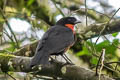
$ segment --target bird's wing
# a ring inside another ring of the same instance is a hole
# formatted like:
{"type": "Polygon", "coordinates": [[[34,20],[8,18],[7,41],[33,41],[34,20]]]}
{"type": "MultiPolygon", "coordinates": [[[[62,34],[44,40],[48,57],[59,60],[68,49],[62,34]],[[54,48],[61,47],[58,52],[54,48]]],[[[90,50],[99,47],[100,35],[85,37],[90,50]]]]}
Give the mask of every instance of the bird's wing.
{"type": "MultiPolygon", "coordinates": [[[[42,44],[43,49],[49,53],[50,54],[54,53],[58,53],[69,46],[74,42],[74,35],[72,31],[73,30],[68,29],[70,28],[64,27],[54,27],[50,29],[49,29],[45,34],[42,39],[41,46],[42,44]]],[[[40,48],[40,46],[38,50],[39,52],[40,48]]]]}
{"type": "Polygon", "coordinates": [[[64,49],[65,49],[74,42],[74,35],[72,31],[73,30],[68,29],[70,28],[64,27],[58,27],[55,26],[51,28],[44,34],[37,47],[36,50],[35,56],[33,57],[31,61],[30,66],[32,66],[40,64],[48,64],[49,55],[53,54],[57,53],[56,54],[64,51],[64,49]]]}

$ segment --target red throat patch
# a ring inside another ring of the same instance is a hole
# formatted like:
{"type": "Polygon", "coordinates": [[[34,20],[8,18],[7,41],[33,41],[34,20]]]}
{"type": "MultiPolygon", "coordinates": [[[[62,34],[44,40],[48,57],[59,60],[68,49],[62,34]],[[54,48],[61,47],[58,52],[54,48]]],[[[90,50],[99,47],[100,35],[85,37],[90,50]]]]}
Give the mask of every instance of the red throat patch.
{"type": "Polygon", "coordinates": [[[70,28],[73,32],[75,35],[74,26],[73,24],[65,24],[66,27],[70,28]]]}

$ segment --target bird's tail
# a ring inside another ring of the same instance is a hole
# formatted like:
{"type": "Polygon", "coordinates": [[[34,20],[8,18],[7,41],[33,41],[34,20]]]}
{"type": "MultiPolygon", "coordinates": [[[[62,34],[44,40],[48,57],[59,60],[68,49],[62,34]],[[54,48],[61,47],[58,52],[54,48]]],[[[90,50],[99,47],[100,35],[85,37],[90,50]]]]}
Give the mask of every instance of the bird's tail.
{"type": "Polygon", "coordinates": [[[49,64],[49,60],[48,62],[49,58],[49,55],[44,53],[42,52],[44,51],[40,51],[36,53],[32,59],[30,63],[30,67],[32,67],[36,65],[41,65],[39,64],[44,65],[49,64]]]}

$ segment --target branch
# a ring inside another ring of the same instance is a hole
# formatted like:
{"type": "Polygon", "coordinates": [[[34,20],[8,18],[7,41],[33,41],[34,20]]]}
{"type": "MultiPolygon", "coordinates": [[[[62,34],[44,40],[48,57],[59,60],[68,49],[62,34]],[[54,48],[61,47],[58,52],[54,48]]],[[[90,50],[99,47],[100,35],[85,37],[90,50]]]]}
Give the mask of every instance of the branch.
{"type": "Polygon", "coordinates": [[[16,52],[12,53],[13,54],[17,56],[33,56],[35,52],[38,42],[39,41],[35,41],[31,43],[23,46],[23,47],[17,50],[16,52]]]}
{"type": "Polygon", "coordinates": [[[19,48],[18,40],[17,40],[16,36],[13,31],[5,15],[4,14],[2,9],[0,7],[0,11],[2,16],[5,21],[6,25],[7,23],[8,28],[12,34],[16,42],[16,47],[19,48]]]}
{"type": "Polygon", "coordinates": [[[102,35],[111,34],[115,32],[119,32],[120,30],[120,26],[119,28],[120,24],[120,19],[112,21],[106,26],[106,23],[92,24],[87,27],[83,27],[79,25],[78,24],[79,28],[78,26],[78,31],[76,31],[80,34],[78,35],[81,35],[81,38],[88,39],[98,36],[103,28],[104,28],[105,25],[106,27],[103,32],[102,35]]]}
{"type": "MultiPolygon", "coordinates": [[[[101,22],[105,22],[109,20],[111,18],[108,16],[111,16],[104,13],[99,12],[93,9],[87,8],[87,16],[92,19],[99,23],[101,22]]],[[[86,9],[84,8],[80,8],[76,6],[73,6],[77,8],[74,10],[69,9],[72,11],[71,15],[75,13],[76,13],[81,16],[86,15],[86,9]]]]}
{"type": "MultiPolygon", "coordinates": [[[[54,77],[59,77],[64,79],[73,80],[98,80],[99,77],[97,76],[95,76],[95,72],[92,71],[84,68],[73,65],[63,65],[64,63],[58,61],[54,61],[52,60],[50,65],[46,66],[42,67],[44,66],[37,66],[33,68],[35,69],[28,69],[28,66],[31,59],[30,57],[15,56],[11,55],[0,55],[0,59],[1,57],[0,62],[2,64],[6,64],[11,63],[11,64],[6,66],[0,65],[4,67],[4,69],[6,69],[5,67],[9,68],[8,71],[23,72],[28,72],[26,73],[30,72],[32,74],[45,76],[54,77]]],[[[115,80],[111,78],[106,77],[108,76],[102,75],[101,76],[101,80],[115,80]]]]}

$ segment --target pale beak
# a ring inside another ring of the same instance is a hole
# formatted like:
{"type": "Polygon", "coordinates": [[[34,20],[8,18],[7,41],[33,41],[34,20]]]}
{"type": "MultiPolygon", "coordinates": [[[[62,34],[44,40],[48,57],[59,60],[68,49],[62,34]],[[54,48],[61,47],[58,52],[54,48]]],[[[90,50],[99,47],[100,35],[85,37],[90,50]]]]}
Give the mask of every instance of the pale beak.
{"type": "Polygon", "coordinates": [[[81,21],[75,21],[74,24],[82,23],[81,22],[81,21]]]}

